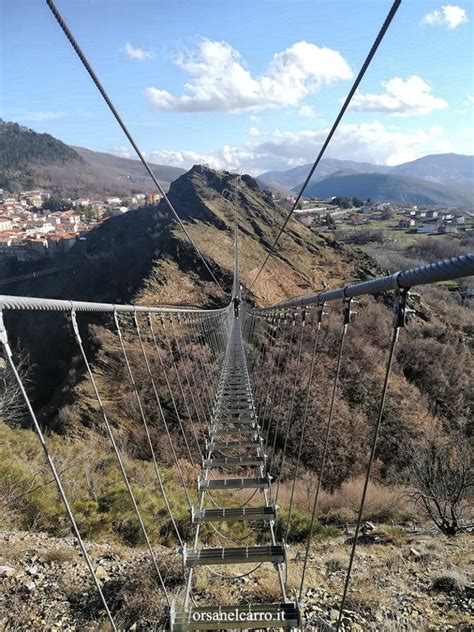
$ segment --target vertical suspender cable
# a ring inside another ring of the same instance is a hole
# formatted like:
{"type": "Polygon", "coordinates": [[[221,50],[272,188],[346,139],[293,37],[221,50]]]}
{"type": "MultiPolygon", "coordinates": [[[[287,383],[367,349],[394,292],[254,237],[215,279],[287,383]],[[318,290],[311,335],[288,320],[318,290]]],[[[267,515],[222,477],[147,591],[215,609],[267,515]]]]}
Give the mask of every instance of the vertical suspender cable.
{"type": "Polygon", "coordinates": [[[156,559],[155,553],[153,549],[137,503],[116,442],[101,398],[88,359],[86,355],[76,319],[76,313],[74,307],[71,310],[71,318],[76,339],[79,348],[101,412],[105,426],[117,459],[118,464],[135,512],[155,569],[156,571],[168,605],[171,605],[167,590],[156,559]]]}
{"type": "Polygon", "coordinates": [[[338,619],[336,627],[336,632],[340,628],[351,576],[360,528],[362,520],[366,497],[372,468],[375,457],[376,447],[383,415],[396,345],[399,337],[400,328],[404,326],[406,313],[406,299],[408,295],[408,290],[403,290],[398,293],[395,305],[395,315],[394,326],[391,339],[385,374],[377,416],[373,434],[371,448],[358,515],[351,553],[345,581],[338,619]]]}
{"type": "Polygon", "coordinates": [[[334,379],[330,406],[326,425],[323,452],[320,465],[317,487],[314,498],[309,531],[307,541],[299,592],[299,598],[301,601],[303,592],[305,575],[307,566],[310,545],[313,533],[319,497],[322,484],[322,479],[324,475],[329,442],[330,432],[334,410],[344,346],[347,330],[351,317],[351,299],[344,299],[343,324],[340,340],[335,374],[334,379]]]}
{"type": "MultiPolygon", "coordinates": [[[[134,314],[134,323],[142,353],[155,397],[159,412],[164,425],[168,440],[183,487],[187,501],[190,507],[192,505],[181,466],[180,466],[172,439],[166,419],[161,403],[155,381],[151,369],[141,334],[136,311],[134,314]]],[[[173,516],[159,471],[149,433],[147,428],[147,435],[149,438],[149,445],[152,452],[155,467],[165,501],[166,506],[169,513],[179,541],[182,547],[183,543],[177,525],[173,516]]]]}
{"type": "Polygon", "coordinates": [[[94,584],[111,625],[114,632],[118,632],[115,622],[108,605],[93,567],[92,561],[87,551],[83,540],[80,533],[58,473],[53,460],[50,454],[43,434],[23,383],[15,365],[12,352],[8,341],[7,334],[3,321],[3,315],[0,309],[0,341],[4,349],[5,355],[17,383],[38,437],[49,467],[51,471],[61,499],[64,506],[80,549],[85,561],[94,584]]]}
{"type": "Polygon", "coordinates": [[[303,308],[301,316],[300,335],[294,379],[287,422],[287,426],[279,471],[277,487],[275,498],[275,503],[277,503],[282,479],[283,477],[287,450],[292,418],[295,399],[296,389],[298,382],[299,372],[301,361],[302,349],[305,329],[306,315],[306,308],[303,308]]]}
{"type": "Polygon", "coordinates": [[[316,355],[318,344],[322,317],[324,313],[324,303],[318,310],[315,316],[317,323],[311,358],[310,370],[308,378],[305,400],[302,424],[302,427],[300,431],[300,440],[298,449],[297,462],[295,468],[291,492],[287,521],[287,525],[285,537],[285,541],[287,541],[290,528],[291,520],[295,489],[299,471],[299,468],[306,431],[306,427],[308,415],[310,393],[313,382],[316,355]]]}

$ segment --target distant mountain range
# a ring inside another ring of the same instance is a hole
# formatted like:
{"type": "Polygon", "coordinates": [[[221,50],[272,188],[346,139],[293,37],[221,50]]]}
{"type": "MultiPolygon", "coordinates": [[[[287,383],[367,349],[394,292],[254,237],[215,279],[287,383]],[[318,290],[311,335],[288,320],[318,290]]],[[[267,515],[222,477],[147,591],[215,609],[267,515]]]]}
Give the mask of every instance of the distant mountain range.
{"type": "MultiPolygon", "coordinates": [[[[457,204],[465,206],[472,206],[474,202],[474,156],[469,156],[454,154],[427,155],[417,160],[391,167],[336,159],[323,159],[306,190],[306,195],[324,198],[342,195],[355,196],[376,201],[390,201],[398,203],[427,204],[457,204]]],[[[276,184],[299,192],[311,166],[310,164],[283,171],[272,171],[261,174],[258,179],[271,185],[276,184]]]]}
{"type": "MultiPolygon", "coordinates": [[[[76,197],[85,196],[128,195],[152,190],[153,186],[148,175],[139,161],[77,147],[71,147],[48,134],[41,134],[15,123],[3,122],[0,118],[0,187],[10,191],[38,188],[46,189],[56,194],[76,197]]],[[[345,160],[323,159],[306,191],[306,195],[324,198],[339,195],[356,196],[364,199],[419,204],[446,204],[472,206],[474,197],[474,157],[454,154],[428,155],[412,162],[391,167],[345,160]]],[[[285,171],[271,171],[262,174],[256,179],[262,189],[267,188],[285,195],[299,191],[311,165],[304,165],[285,171]]],[[[164,189],[168,190],[170,183],[186,172],[181,168],[152,164],[153,169],[164,189]]]]}
{"type": "MultiPolygon", "coordinates": [[[[37,133],[32,130],[14,123],[7,123],[0,120],[0,187],[10,191],[40,188],[49,190],[59,195],[66,195],[74,197],[100,195],[129,195],[153,190],[154,186],[142,165],[139,161],[77,147],[71,147],[50,135],[37,133]]],[[[152,164],[151,166],[163,187],[167,190],[170,183],[186,171],[179,168],[152,164]]]]}

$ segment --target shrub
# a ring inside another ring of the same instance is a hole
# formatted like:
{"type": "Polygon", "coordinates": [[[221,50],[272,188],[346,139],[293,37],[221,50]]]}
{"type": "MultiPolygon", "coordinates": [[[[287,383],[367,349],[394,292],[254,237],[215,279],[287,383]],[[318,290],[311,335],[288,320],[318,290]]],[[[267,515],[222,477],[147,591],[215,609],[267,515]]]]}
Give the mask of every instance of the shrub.
{"type": "Polygon", "coordinates": [[[460,593],[464,591],[465,585],[464,577],[458,571],[452,570],[446,570],[434,578],[432,584],[432,589],[438,592],[453,593],[460,593]]]}

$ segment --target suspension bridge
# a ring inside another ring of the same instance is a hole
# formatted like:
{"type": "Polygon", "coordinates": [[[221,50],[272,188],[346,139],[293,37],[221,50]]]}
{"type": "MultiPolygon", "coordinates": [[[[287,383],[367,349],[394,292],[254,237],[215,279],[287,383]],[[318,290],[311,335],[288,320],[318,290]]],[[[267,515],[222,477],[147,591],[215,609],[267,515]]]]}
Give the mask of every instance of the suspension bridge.
{"type": "MultiPolygon", "coordinates": [[[[259,280],[304,191],[401,3],[395,1],[295,202],[251,284],[243,289],[240,280],[238,225],[235,221],[233,283],[227,306],[215,310],[99,303],[0,295],[0,344],[42,447],[74,535],[112,630],[120,629],[86,545],[39,419],[17,366],[9,326],[21,312],[63,313],[97,403],[97,424],[110,443],[167,608],[167,627],[170,631],[255,629],[304,629],[307,624],[303,616],[312,539],[318,519],[321,490],[325,472],[347,334],[353,320],[355,299],[374,295],[392,306],[393,317],[384,374],[370,431],[371,439],[354,535],[335,626],[321,619],[317,627],[338,630],[344,627],[343,616],[351,580],[367,494],[389,390],[392,365],[400,333],[407,323],[410,288],[474,275],[474,255],[466,255],[363,282],[292,299],[259,309],[244,296],[259,280]],[[110,421],[107,406],[83,337],[92,316],[99,315],[116,337],[145,436],[156,479],[182,558],[182,590],[172,591],[144,521],[114,424],[110,421]],[[303,450],[313,412],[310,395],[314,385],[315,370],[322,352],[320,341],[329,308],[341,313],[338,349],[327,415],[322,431],[323,450],[318,462],[312,464],[318,478],[311,500],[311,518],[301,562],[289,562],[288,549],[303,450]],[[230,588],[241,578],[256,573],[264,564],[275,573],[280,599],[268,602],[204,603],[196,593],[196,572],[200,568],[230,588]],[[165,482],[141,388],[144,374],[153,392],[154,405],[187,502],[192,537],[186,538],[173,512],[170,496],[173,492],[165,482]],[[190,489],[177,448],[185,452],[196,476],[194,489],[190,489]],[[284,482],[290,483],[290,499],[283,518],[278,502],[284,482]],[[305,397],[295,426],[297,387],[303,376],[305,397]],[[140,352],[145,372],[138,377],[130,358],[131,350],[140,352]],[[288,564],[297,564],[298,589],[288,588],[288,564]],[[161,392],[152,360],[157,360],[165,381],[165,393],[161,392]],[[309,370],[303,371],[303,349],[311,349],[309,370]],[[290,449],[293,460],[292,475],[287,474],[290,449]],[[203,537],[204,526],[211,530],[212,542],[203,537]],[[237,537],[231,527],[236,523],[243,526],[237,537]],[[164,394],[171,404],[172,413],[164,406],[164,394]],[[278,529],[280,520],[286,527],[278,529]]],[[[204,274],[222,288],[218,278],[202,255],[160,185],[65,22],[53,0],[46,2],[163,197],[168,207],[204,264],[204,274]]]]}
{"type": "Polygon", "coordinates": [[[474,255],[466,255],[418,268],[288,301],[265,308],[255,308],[242,299],[238,261],[238,239],[235,231],[234,278],[231,300],[226,308],[209,310],[105,304],[0,295],[0,340],[7,363],[14,375],[42,447],[75,536],[112,628],[118,629],[76,521],[45,436],[15,363],[4,315],[12,318],[20,311],[64,312],[90,380],[102,419],[102,429],[109,439],[168,608],[169,629],[178,632],[203,629],[304,629],[301,606],[305,598],[305,582],[312,536],[318,517],[318,501],[324,476],[346,334],[352,322],[354,300],[360,296],[388,294],[393,305],[392,330],[378,409],[374,414],[370,451],[353,543],[336,628],[323,621],[321,629],[339,629],[344,611],[385,404],[394,353],[400,332],[406,325],[410,287],[474,275],[474,255]],[[182,555],[184,595],[180,601],[173,599],[154,547],[147,532],[114,429],[109,419],[81,333],[86,324],[78,321],[98,312],[107,317],[119,343],[152,457],[156,478],[182,555]],[[291,538],[292,514],[302,451],[311,414],[309,402],[319,350],[318,341],[327,310],[335,304],[341,307],[341,334],[330,404],[323,433],[324,449],[320,461],[313,465],[319,476],[312,502],[311,519],[297,593],[290,596],[287,584],[288,543],[291,538]],[[132,318],[134,326],[132,340],[141,353],[165,433],[189,507],[191,525],[195,535],[187,543],[174,516],[160,467],[139,385],[130,361],[130,329],[124,337],[123,319],[132,318]],[[198,604],[193,594],[195,568],[203,567],[230,585],[241,577],[255,573],[264,563],[274,569],[282,596],[277,603],[198,604]],[[144,341],[151,343],[164,371],[164,354],[171,358],[179,393],[173,393],[172,381],[165,376],[179,428],[179,439],[197,473],[194,493],[188,488],[169,423],[144,341]],[[302,347],[312,343],[311,364],[305,388],[306,396],[297,435],[293,432],[296,386],[301,377],[302,347]],[[291,495],[285,518],[285,537],[277,538],[279,492],[284,479],[291,481],[291,495]],[[211,527],[220,546],[204,546],[200,538],[203,524],[211,527]],[[284,474],[290,443],[297,456],[292,478],[284,474]],[[237,539],[230,527],[239,522],[249,530],[237,539]],[[286,419],[274,412],[283,399],[288,403],[286,419]],[[175,358],[188,362],[194,357],[191,370],[183,372],[175,358]],[[288,359],[296,355],[295,374],[288,372],[288,359]],[[196,356],[189,353],[190,347],[199,345],[205,352],[196,356]],[[283,447],[277,450],[276,441],[283,428],[283,447]],[[277,393],[277,377],[284,378],[284,387],[277,393]],[[266,380],[256,379],[264,373],[266,380]]]}

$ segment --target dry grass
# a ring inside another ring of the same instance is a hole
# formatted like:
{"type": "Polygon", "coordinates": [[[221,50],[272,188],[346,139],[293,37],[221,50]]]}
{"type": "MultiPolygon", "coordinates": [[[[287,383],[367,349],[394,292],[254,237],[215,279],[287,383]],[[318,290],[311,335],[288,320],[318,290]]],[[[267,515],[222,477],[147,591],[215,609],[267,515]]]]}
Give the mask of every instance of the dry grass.
{"type": "Polygon", "coordinates": [[[42,557],[48,562],[53,562],[61,564],[70,562],[74,560],[77,556],[73,550],[69,548],[59,546],[48,550],[44,553],[42,557]]]}
{"type": "MultiPolygon", "coordinates": [[[[406,496],[406,489],[400,486],[387,486],[370,481],[365,505],[364,518],[375,522],[388,522],[392,520],[413,520],[418,516],[414,507],[406,496]]],[[[325,522],[332,522],[340,524],[353,522],[356,518],[362,493],[363,483],[363,478],[356,478],[343,483],[340,488],[331,493],[321,489],[319,501],[319,514],[325,522]]],[[[315,491],[317,484],[317,476],[308,472],[299,479],[295,488],[294,505],[300,512],[305,513],[311,511],[315,491]]],[[[281,484],[279,501],[283,508],[289,506],[292,485],[291,480],[281,484]]]]}

